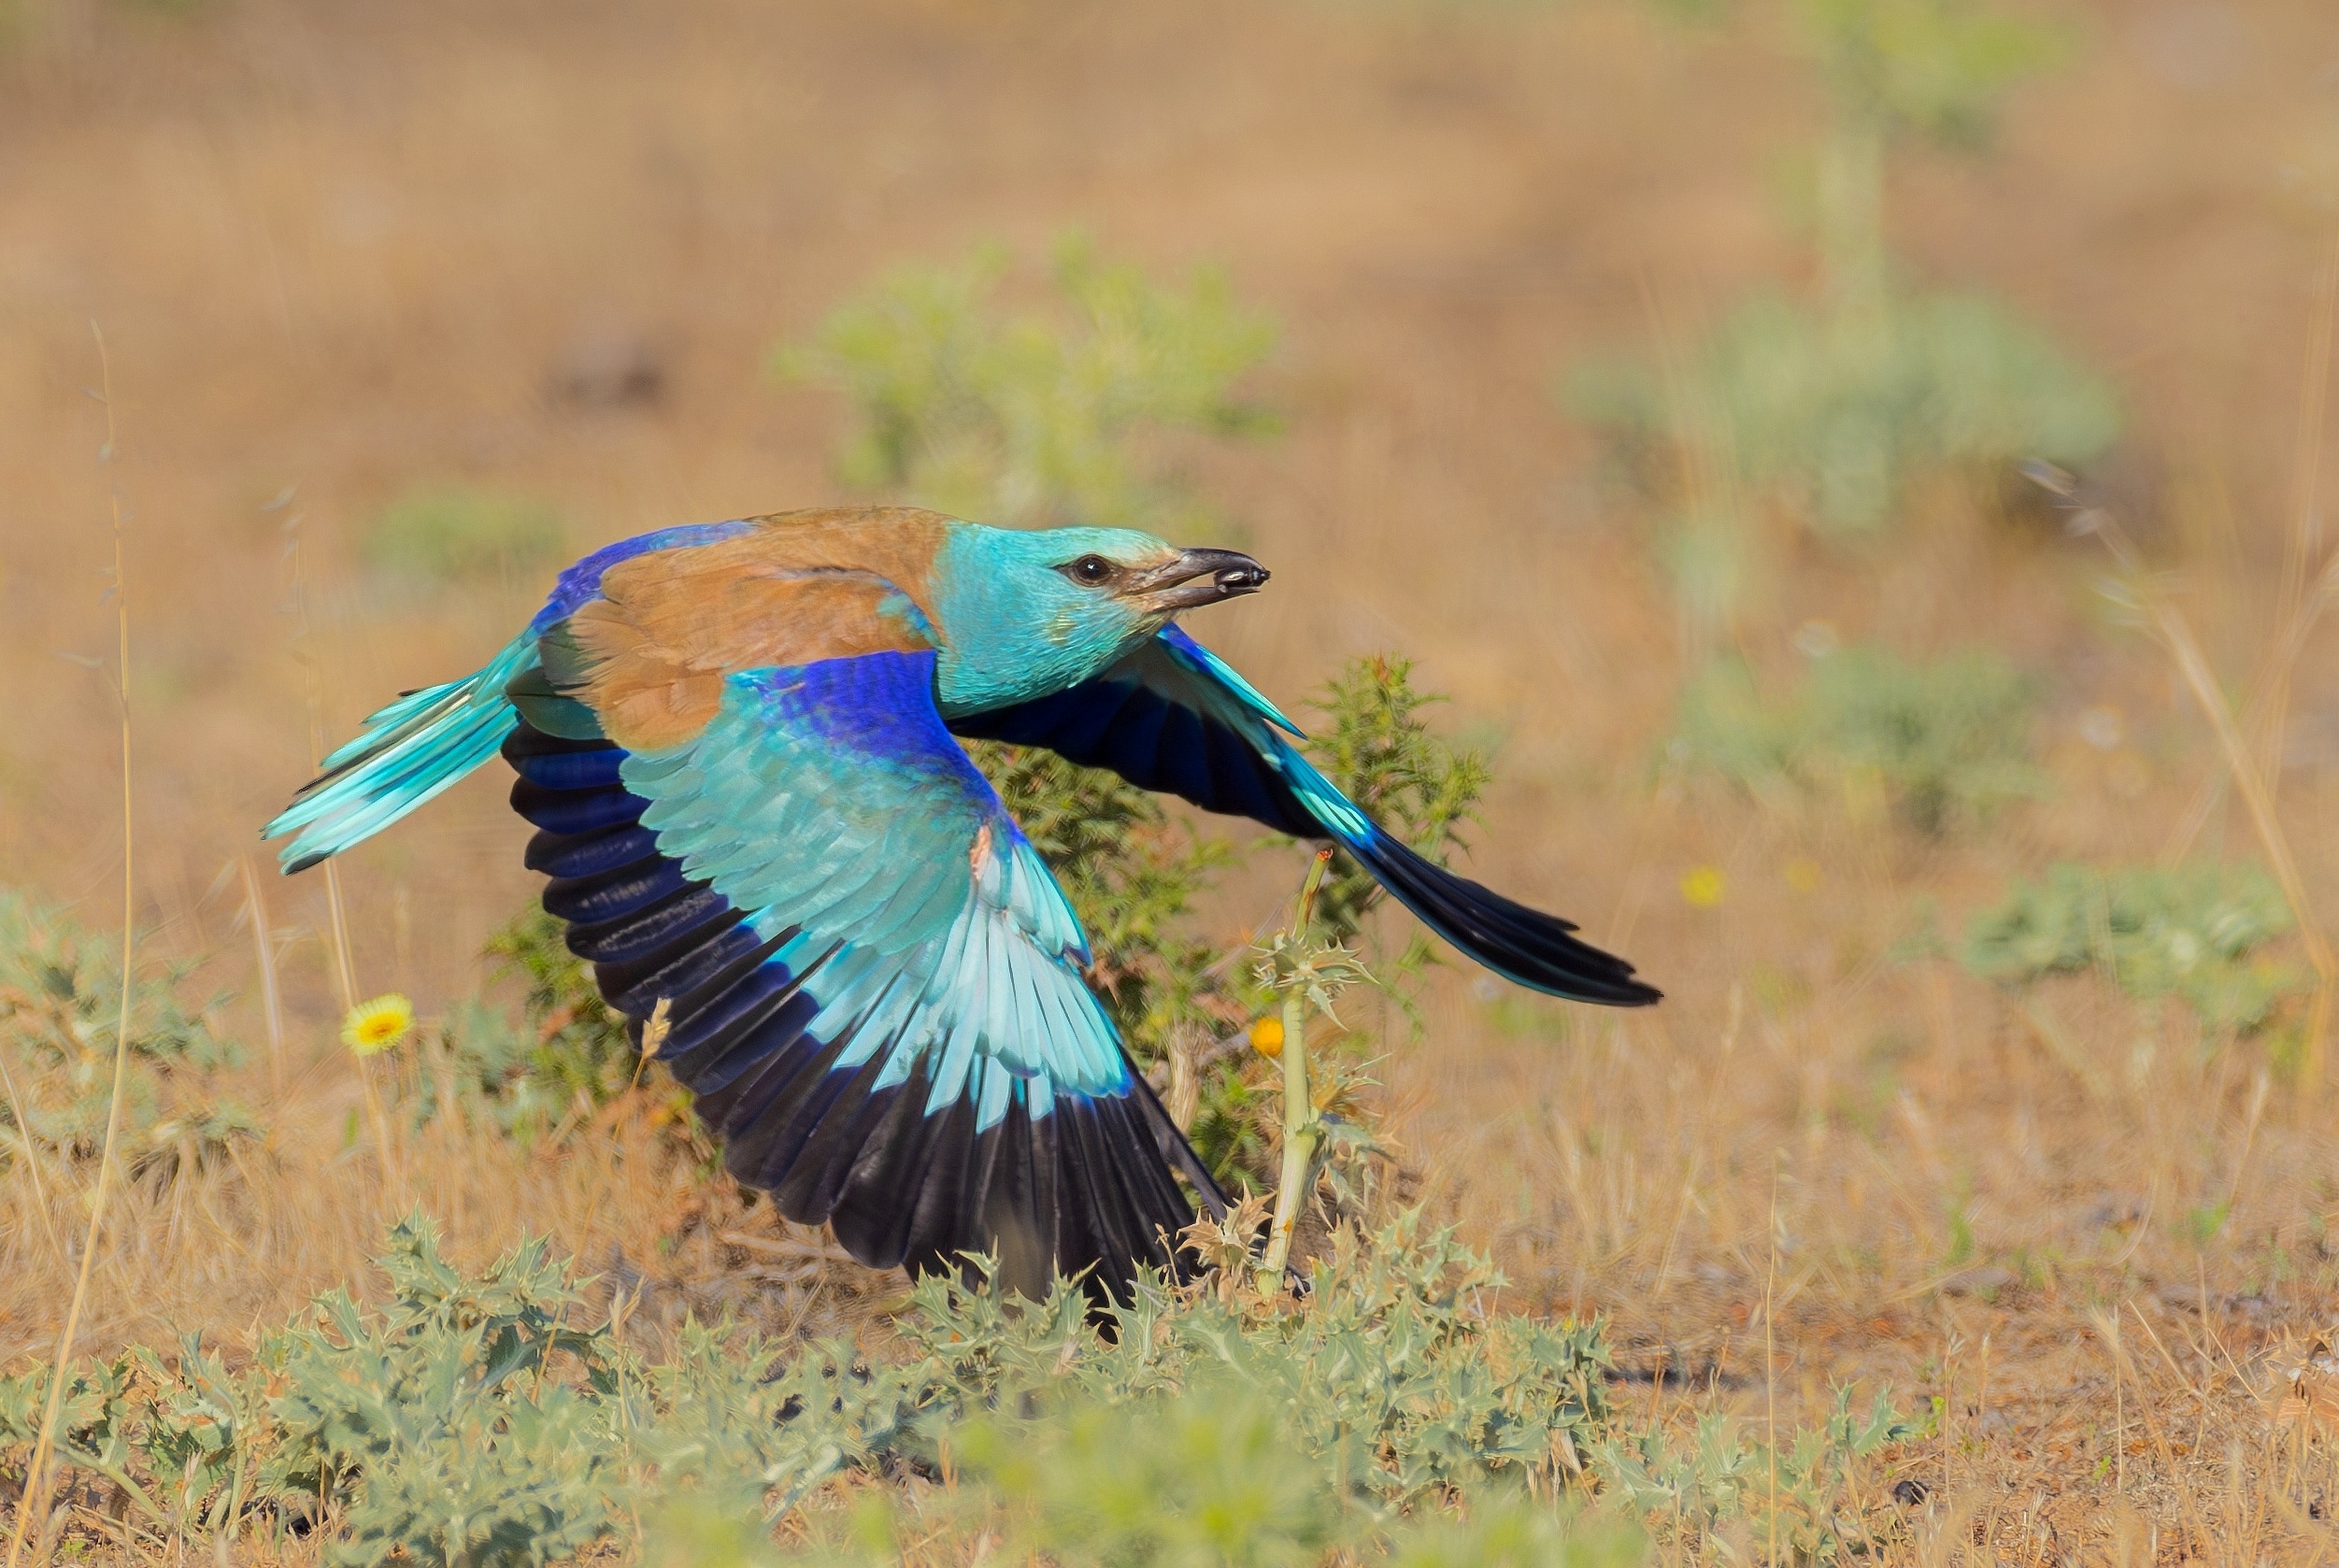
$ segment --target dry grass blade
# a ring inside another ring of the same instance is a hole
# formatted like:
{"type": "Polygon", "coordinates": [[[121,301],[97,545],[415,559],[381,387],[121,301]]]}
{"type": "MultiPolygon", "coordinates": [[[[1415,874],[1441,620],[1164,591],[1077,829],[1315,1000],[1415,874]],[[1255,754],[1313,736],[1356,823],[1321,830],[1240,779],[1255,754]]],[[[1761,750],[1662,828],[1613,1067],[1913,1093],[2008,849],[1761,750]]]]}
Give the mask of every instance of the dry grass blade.
{"type": "Polygon", "coordinates": [[[237,860],[245,890],[248,916],[254,938],[255,971],[263,1005],[264,1025],[268,1041],[271,1088],[279,1100],[284,1090],[283,1063],[284,1041],[283,1009],[277,970],[273,931],[268,918],[262,879],[250,854],[237,860]]]}
{"type": "Polygon", "coordinates": [[[2244,800],[2269,863],[2298,922],[2301,939],[2317,977],[2301,1061],[2302,1091],[2309,1097],[2320,1094],[2327,1072],[2328,1036],[2332,1015],[2334,988],[2339,988],[2339,962],[2315,914],[2302,874],[2275,812],[2274,799],[2182,612],[2156,594],[2146,600],[2156,630],[2175,661],[2185,683],[2213,728],[2230,771],[2244,800]]]}
{"type": "MultiPolygon", "coordinates": [[[[2301,1057],[2301,1093],[2310,1099],[2320,1094],[2328,1070],[2328,1037],[2339,985],[2339,961],[2316,915],[2300,868],[2275,811],[2273,794],[2194,633],[2180,609],[2149,580],[2140,554],[2116,517],[2099,506],[2075,509],[2073,531],[2095,535],[2125,574],[2124,589],[2143,615],[2147,627],[2170,655],[2180,678],[2212,729],[2228,771],[2242,797],[2270,867],[2297,922],[2302,945],[2317,977],[2301,1057]]],[[[2052,492],[2069,500],[2075,489],[2069,477],[2033,467],[2033,476],[2052,492]]],[[[2318,592],[2300,605],[2294,622],[2323,596],[2318,592]]]]}
{"type": "MultiPolygon", "coordinates": [[[[128,695],[130,666],[129,618],[123,541],[123,509],[112,469],[118,456],[110,364],[101,329],[92,321],[98,354],[107,434],[100,459],[107,474],[112,520],[113,557],[112,592],[117,609],[118,661],[116,681],[121,755],[122,867],[123,916],[119,1007],[107,1117],[89,1221],[74,1289],[53,1358],[43,1420],[27,1470],[6,1568],[16,1568],[36,1519],[45,1522],[49,1512],[45,1480],[64,1387],[69,1378],[74,1344],[87,1298],[92,1267],[102,1237],[121,1129],[130,1048],[130,1022],[133,999],[135,892],[133,849],[132,736],[128,695]]],[[[35,1537],[37,1556],[49,1539],[45,1532],[35,1537]]]]}
{"type": "MultiPolygon", "coordinates": [[[[2327,416],[2334,321],[2339,316],[2339,232],[2335,232],[2321,275],[2307,335],[2299,415],[2298,448],[2293,466],[2294,499],[2281,584],[2284,621],[2300,625],[2309,619],[2307,578],[2321,553],[2321,529],[2318,506],[2327,416]]],[[[2263,686],[2268,695],[2258,753],[2270,797],[2277,795],[2290,680],[2296,656],[2294,649],[2286,654],[2273,649],[2263,686]]]]}

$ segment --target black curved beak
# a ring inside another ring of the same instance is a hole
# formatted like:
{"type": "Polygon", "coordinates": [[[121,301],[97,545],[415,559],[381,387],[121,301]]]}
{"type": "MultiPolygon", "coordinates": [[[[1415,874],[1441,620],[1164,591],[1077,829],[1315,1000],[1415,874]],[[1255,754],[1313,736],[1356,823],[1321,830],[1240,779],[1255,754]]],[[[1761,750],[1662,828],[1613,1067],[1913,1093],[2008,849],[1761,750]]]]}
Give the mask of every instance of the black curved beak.
{"type": "Polygon", "coordinates": [[[1149,609],[1171,613],[1255,592],[1269,580],[1270,573],[1255,560],[1240,552],[1211,549],[1188,549],[1163,565],[1132,577],[1122,587],[1123,594],[1142,600],[1149,609]]]}

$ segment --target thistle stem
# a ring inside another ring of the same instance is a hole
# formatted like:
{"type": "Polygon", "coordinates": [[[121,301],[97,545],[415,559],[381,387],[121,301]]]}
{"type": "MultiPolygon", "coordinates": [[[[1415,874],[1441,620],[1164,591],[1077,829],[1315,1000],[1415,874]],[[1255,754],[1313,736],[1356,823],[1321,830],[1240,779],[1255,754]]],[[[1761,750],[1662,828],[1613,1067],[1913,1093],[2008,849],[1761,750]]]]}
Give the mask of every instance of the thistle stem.
{"type": "MultiPolygon", "coordinates": [[[[1280,1290],[1300,1208],[1310,1187],[1324,1132],[1310,1092],[1305,1041],[1306,1010],[1304,985],[1293,984],[1285,989],[1281,1007],[1284,1117],[1282,1159],[1275,1211],[1256,1282],[1262,1295],[1270,1295],[1280,1290]]],[[[1291,931],[1295,941],[1304,939],[1311,919],[1313,904],[1334,853],[1329,848],[1319,851],[1303,885],[1291,931]]]]}
{"type": "Polygon", "coordinates": [[[1305,1037],[1305,1011],[1302,996],[1296,989],[1287,993],[1282,1003],[1284,1127],[1282,1160],[1275,1211],[1258,1278],[1262,1295],[1280,1290],[1301,1205],[1321,1137],[1321,1128],[1310,1094],[1305,1037]]]}

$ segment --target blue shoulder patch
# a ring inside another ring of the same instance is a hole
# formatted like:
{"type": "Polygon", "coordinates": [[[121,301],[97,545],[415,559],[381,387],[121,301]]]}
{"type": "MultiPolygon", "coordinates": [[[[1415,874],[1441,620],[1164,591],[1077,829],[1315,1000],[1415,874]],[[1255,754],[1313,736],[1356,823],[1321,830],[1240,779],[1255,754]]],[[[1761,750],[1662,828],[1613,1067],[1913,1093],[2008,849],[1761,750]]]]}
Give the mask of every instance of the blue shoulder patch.
{"type": "Polygon", "coordinates": [[[530,631],[539,633],[566,618],[599,593],[603,576],[609,567],[635,557],[664,549],[703,546],[739,536],[757,526],[748,519],[720,522],[672,526],[618,541],[589,553],[560,573],[549,600],[530,622],[530,631]]]}

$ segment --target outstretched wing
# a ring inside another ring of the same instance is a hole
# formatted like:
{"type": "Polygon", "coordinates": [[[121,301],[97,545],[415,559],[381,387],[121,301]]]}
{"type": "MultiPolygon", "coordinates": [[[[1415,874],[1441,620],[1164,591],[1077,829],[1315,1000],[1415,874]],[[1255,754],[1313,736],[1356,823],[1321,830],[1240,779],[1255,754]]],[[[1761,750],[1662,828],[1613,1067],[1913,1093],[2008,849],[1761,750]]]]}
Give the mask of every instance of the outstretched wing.
{"type": "Polygon", "coordinates": [[[714,716],[681,744],[635,750],[521,728],[506,752],[521,775],[513,805],[540,828],[529,862],[552,875],[545,907],[571,921],[570,947],[595,964],[603,994],[638,1026],[663,1000],[670,1028],[660,1052],[724,1139],[728,1167],[800,1222],[830,1223],[845,1247],[874,1267],[950,1268],[963,1249],[998,1253],[1005,1284],[1032,1295],[1091,1264],[1116,1288],[1137,1262],[1172,1266],[1171,1237],[1192,1218],[1173,1166],[1213,1204],[1222,1200],[1132,1064],[1080,972],[1088,952],[1072,909],[1046,867],[944,725],[933,701],[934,653],[884,651],[725,676],[714,716]]]}
{"type": "Polygon", "coordinates": [[[1236,671],[1173,625],[1096,679],[1036,701],[951,720],[958,735],[1048,748],[1078,763],[1113,770],[1139,787],[1173,793],[1210,811],[1245,816],[1294,836],[1334,839],[1434,933],[1493,972],[1533,989],[1570,999],[1616,1005],[1642,1005],[1660,1000],[1661,992],[1633,977],[1633,965],[1577,939],[1572,923],[1517,903],[1434,864],[1371,821],[1291,744],[1302,733],[1236,671]]]}

